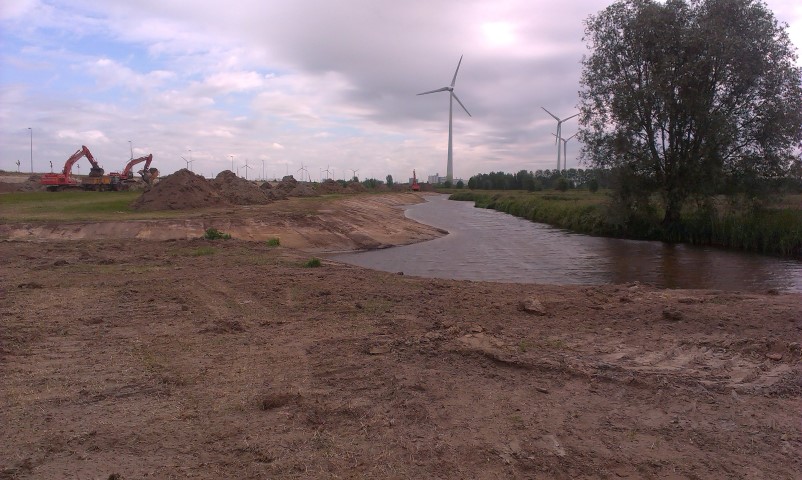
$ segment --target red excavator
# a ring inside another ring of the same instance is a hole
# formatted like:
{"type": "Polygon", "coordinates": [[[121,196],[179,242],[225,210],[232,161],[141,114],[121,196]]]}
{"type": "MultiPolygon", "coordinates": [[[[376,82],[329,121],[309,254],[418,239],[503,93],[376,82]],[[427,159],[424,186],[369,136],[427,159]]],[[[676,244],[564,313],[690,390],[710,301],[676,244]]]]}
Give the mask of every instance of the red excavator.
{"type": "Polygon", "coordinates": [[[103,175],[104,171],[94,158],[89,150],[86,146],[82,146],[79,150],[69,157],[64,166],[62,173],[46,173],[41,176],[40,184],[44,186],[50,191],[55,191],[66,188],[73,188],[96,189],[105,185],[111,184],[110,178],[103,175]],[[71,176],[72,166],[85,155],[91,166],[89,177],[89,181],[81,182],[71,176]]]}
{"type": "Polygon", "coordinates": [[[411,185],[411,190],[414,191],[420,191],[420,186],[417,181],[416,176],[415,170],[413,168],[413,181],[411,185]]]}
{"type": "Polygon", "coordinates": [[[130,160],[121,173],[114,172],[109,175],[112,177],[117,177],[121,185],[125,188],[129,185],[135,182],[133,171],[134,166],[140,163],[145,162],[143,169],[138,171],[138,172],[146,184],[152,185],[155,179],[158,177],[159,173],[158,169],[149,167],[152,161],[152,154],[149,155],[130,160]]]}

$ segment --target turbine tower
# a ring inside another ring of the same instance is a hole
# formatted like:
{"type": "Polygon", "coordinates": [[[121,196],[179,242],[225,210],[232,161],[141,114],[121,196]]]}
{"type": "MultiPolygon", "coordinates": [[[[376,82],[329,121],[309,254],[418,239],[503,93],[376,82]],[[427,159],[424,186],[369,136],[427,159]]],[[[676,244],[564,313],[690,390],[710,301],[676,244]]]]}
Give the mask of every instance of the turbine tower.
{"type": "Polygon", "coordinates": [[[453,149],[452,134],[453,100],[455,99],[467,114],[471,116],[467,109],[458,98],[454,92],[454,87],[460,65],[463,57],[461,56],[450,86],[443,87],[438,89],[417,94],[418,95],[424,95],[434,93],[447,91],[450,93],[449,112],[449,123],[448,146],[447,177],[447,182],[452,182],[453,178],[453,149]]]}
{"type": "Polygon", "coordinates": [[[557,170],[560,171],[560,165],[561,149],[559,144],[562,139],[561,134],[561,127],[562,123],[566,121],[579,115],[578,113],[571,116],[565,118],[561,120],[556,116],[543,107],[540,107],[547,113],[557,121],[557,129],[555,142],[557,145],[557,170]]]}
{"type": "MultiPolygon", "coordinates": [[[[575,137],[579,133],[577,132],[571,136],[566,139],[564,139],[560,137],[558,137],[563,143],[563,171],[567,169],[567,145],[568,141],[575,137]]],[[[553,134],[551,134],[555,136],[557,135],[553,134]]]]}

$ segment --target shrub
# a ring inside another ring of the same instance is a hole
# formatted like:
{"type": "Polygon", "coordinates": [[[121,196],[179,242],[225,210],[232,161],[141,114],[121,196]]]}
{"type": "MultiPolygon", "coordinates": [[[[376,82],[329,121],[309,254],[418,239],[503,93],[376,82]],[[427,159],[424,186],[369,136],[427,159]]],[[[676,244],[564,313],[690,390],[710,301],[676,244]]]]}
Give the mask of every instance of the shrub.
{"type": "Polygon", "coordinates": [[[267,245],[271,247],[276,247],[280,246],[280,239],[278,238],[272,238],[266,241],[267,245]]]}
{"type": "Polygon", "coordinates": [[[203,238],[208,240],[227,239],[231,239],[231,235],[221,232],[215,228],[207,228],[203,237],[203,238]]]}
{"type": "Polygon", "coordinates": [[[321,262],[320,259],[313,257],[305,263],[304,264],[303,266],[307,268],[317,268],[321,266],[321,262]]]}

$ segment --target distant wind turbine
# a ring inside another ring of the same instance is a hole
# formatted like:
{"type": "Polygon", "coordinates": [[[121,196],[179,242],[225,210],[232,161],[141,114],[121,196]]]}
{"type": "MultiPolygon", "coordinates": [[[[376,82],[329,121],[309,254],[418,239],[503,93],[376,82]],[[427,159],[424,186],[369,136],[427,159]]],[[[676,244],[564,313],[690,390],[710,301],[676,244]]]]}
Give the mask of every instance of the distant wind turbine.
{"type": "Polygon", "coordinates": [[[579,115],[578,113],[571,116],[565,118],[561,120],[556,116],[543,107],[540,107],[547,113],[557,121],[557,129],[555,142],[557,145],[557,169],[559,172],[561,161],[560,163],[561,151],[559,143],[562,139],[561,132],[561,127],[562,123],[566,121],[579,115]]]}
{"type": "Polygon", "coordinates": [[[191,171],[191,165],[194,160],[188,160],[182,156],[180,156],[186,163],[186,168],[191,171]]]}
{"type": "Polygon", "coordinates": [[[453,161],[452,122],[453,100],[456,99],[459,104],[468,115],[471,116],[467,109],[458,98],[454,92],[454,86],[461,63],[463,57],[461,56],[450,86],[443,87],[438,89],[417,94],[418,95],[423,95],[446,91],[450,93],[449,112],[449,123],[448,146],[447,177],[447,181],[451,182],[453,179],[453,161]]]}
{"type": "Polygon", "coordinates": [[[301,163],[301,168],[296,172],[301,172],[301,180],[303,183],[304,179],[304,173],[305,171],[308,178],[311,183],[311,178],[309,175],[307,168],[302,164],[301,163]]]}
{"type": "Polygon", "coordinates": [[[358,181],[358,178],[356,174],[359,170],[360,169],[349,169],[352,171],[353,177],[352,175],[352,180],[355,179],[358,181]]]}
{"type": "MultiPolygon", "coordinates": [[[[571,136],[566,139],[560,138],[559,138],[563,143],[563,171],[567,169],[567,145],[568,141],[575,137],[579,133],[577,132],[571,136]]],[[[551,134],[555,136],[557,135],[551,134]]]]}

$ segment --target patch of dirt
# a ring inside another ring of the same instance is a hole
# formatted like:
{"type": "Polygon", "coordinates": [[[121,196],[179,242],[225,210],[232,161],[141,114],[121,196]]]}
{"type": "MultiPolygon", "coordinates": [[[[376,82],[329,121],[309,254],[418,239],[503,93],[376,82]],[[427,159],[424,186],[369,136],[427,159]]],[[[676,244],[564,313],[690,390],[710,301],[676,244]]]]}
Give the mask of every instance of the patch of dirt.
{"type": "MultiPolygon", "coordinates": [[[[5,441],[0,442],[0,477],[5,478],[314,478],[569,478],[797,478],[802,470],[802,427],[799,422],[802,379],[802,294],[663,290],[639,284],[592,286],[519,285],[425,279],[367,270],[324,260],[320,268],[303,267],[311,255],[295,249],[239,239],[229,241],[179,240],[160,242],[127,239],[51,241],[0,241],[0,376],[3,380],[0,416],[5,441]]],[[[366,231],[379,243],[395,235],[388,212],[412,194],[354,196],[334,202],[324,199],[296,199],[259,206],[308,242],[331,250],[332,241],[366,231]]],[[[252,208],[226,207],[244,220],[252,208]]]]}
{"type": "MultiPolygon", "coordinates": [[[[405,217],[400,206],[423,201],[420,195],[404,193],[400,194],[364,195],[336,199],[314,198],[292,198],[263,205],[252,205],[241,207],[229,206],[217,209],[187,210],[185,218],[153,220],[55,223],[0,224],[0,239],[35,241],[110,239],[173,240],[200,238],[208,228],[215,228],[240,240],[261,241],[278,238],[283,246],[311,252],[335,252],[368,249],[419,242],[439,237],[448,232],[415,222],[405,217]]],[[[171,187],[166,195],[159,194],[151,198],[164,204],[164,199],[173,199],[171,187]]],[[[204,206],[203,196],[197,195],[195,199],[204,206]]]]}

